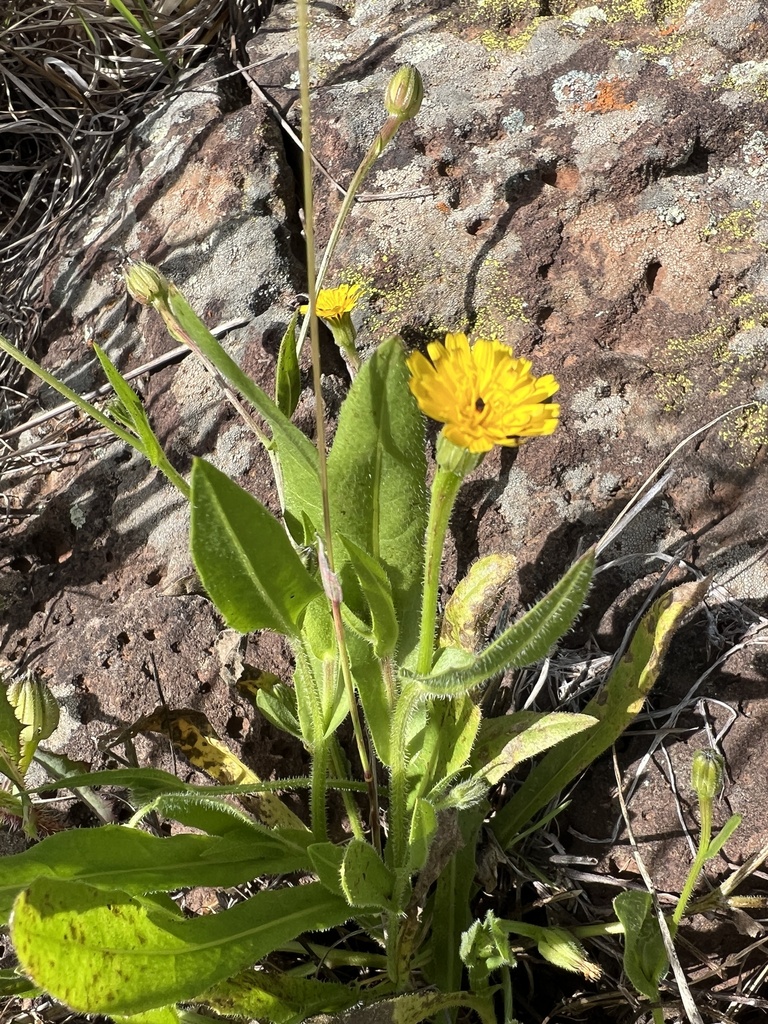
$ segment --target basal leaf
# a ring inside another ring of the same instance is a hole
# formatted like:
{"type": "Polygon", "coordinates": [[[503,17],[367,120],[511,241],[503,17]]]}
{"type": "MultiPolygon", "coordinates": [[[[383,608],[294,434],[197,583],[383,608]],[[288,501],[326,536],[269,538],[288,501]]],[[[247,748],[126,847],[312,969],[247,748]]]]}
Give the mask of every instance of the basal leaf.
{"type": "Polygon", "coordinates": [[[471,760],[473,772],[491,785],[495,785],[509,772],[522,762],[536,756],[562,741],[595,725],[596,719],[586,715],[556,712],[542,713],[520,711],[512,714],[485,720],[481,723],[477,744],[473,751],[471,760]]]}
{"type": "Polygon", "coordinates": [[[76,829],[55,833],[22,853],[0,857],[0,913],[6,921],[14,899],[21,891],[40,878],[80,881],[101,889],[119,889],[132,895],[156,891],[170,891],[189,886],[233,886],[250,880],[259,875],[306,869],[309,865],[308,855],[296,845],[282,842],[278,836],[233,821],[228,835],[223,837],[187,834],[161,838],[129,827],[112,825],[91,829],[76,829]]]}
{"type": "Polygon", "coordinates": [[[584,604],[594,569],[594,550],[590,549],[569,570],[548,594],[476,657],[468,667],[435,672],[428,676],[407,674],[408,678],[415,680],[426,694],[439,697],[455,696],[469,691],[478,685],[509,668],[532,664],[546,656],[554,644],[570,627],[584,604]]]}
{"type": "Polygon", "coordinates": [[[675,630],[686,613],[696,607],[706,592],[708,581],[681,585],[658,599],[640,622],[628,650],[615,667],[598,695],[587,704],[583,713],[597,720],[596,724],[584,734],[565,740],[546,754],[532,770],[520,788],[492,820],[492,827],[503,848],[507,848],[519,833],[553,798],[617,739],[642,709],[645,699],[658,678],[662,662],[675,630]]]}
{"type": "Polygon", "coordinates": [[[191,478],[191,550],[196,569],[207,592],[231,627],[245,633],[260,629],[269,629],[287,636],[298,636],[298,624],[307,605],[322,592],[320,586],[305,569],[282,526],[264,506],[225,475],[203,460],[195,458],[191,478]]]}
{"type": "Polygon", "coordinates": [[[248,971],[218,984],[199,1000],[220,1014],[242,1018],[271,1021],[275,1024],[300,1024],[313,1014],[337,1012],[356,1004],[361,994],[352,986],[266,971],[248,971]]]}
{"type": "Polygon", "coordinates": [[[347,904],[318,883],[262,892],[219,914],[185,919],[146,909],[124,893],[101,891],[85,884],[39,879],[16,899],[10,927],[13,941],[23,972],[55,998],[80,1012],[129,1015],[197,998],[213,986],[253,964],[278,947],[306,931],[322,930],[345,923],[350,913],[347,904]]]}

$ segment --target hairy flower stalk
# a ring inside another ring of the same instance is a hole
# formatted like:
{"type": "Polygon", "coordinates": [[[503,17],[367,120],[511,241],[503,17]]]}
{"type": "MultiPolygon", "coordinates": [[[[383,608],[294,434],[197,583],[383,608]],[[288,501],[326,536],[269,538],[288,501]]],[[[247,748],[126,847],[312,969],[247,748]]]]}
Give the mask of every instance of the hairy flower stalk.
{"type": "MultiPolygon", "coordinates": [[[[360,188],[375,162],[396,134],[402,124],[417,115],[423,96],[423,85],[418,69],[407,64],[398,70],[389,82],[385,96],[385,106],[389,115],[362,160],[350,183],[338,214],[315,279],[315,288],[320,291],[345,222],[360,188]]],[[[305,318],[297,339],[297,351],[301,353],[309,327],[309,318],[305,318]]]]}
{"type": "Polygon", "coordinates": [[[445,535],[452,510],[462,479],[480,463],[484,454],[496,445],[515,447],[526,437],[548,435],[556,429],[560,406],[547,401],[560,387],[550,373],[539,378],[532,376],[530,360],[515,357],[509,347],[495,339],[477,339],[472,347],[464,333],[448,333],[444,343],[432,342],[427,347],[429,359],[417,351],[408,357],[407,364],[411,373],[410,388],[423,412],[444,424],[438,440],[437,453],[438,468],[432,487],[426,542],[425,580],[423,593],[418,672],[427,673],[431,670],[434,651],[438,585],[445,535]]]}

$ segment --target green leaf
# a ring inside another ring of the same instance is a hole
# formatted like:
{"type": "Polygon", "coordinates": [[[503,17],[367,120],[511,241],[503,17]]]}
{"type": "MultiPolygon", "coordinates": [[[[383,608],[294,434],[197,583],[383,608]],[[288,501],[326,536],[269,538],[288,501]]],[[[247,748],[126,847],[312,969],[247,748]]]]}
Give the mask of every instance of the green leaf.
{"type": "Polygon", "coordinates": [[[432,839],[437,831],[438,824],[436,811],[432,803],[425,799],[417,797],[415,803],[411,820],[408,842],[409,850],[409,862],[408,866],[410,871],[417,871],[424,867],[429,853],[432,839]]]}
{"type": "Polygon", "coordinates": [[[477,872],[476,851],[480,830],[489,808],[486,802],[459,815],[458,822],[464,844],[452,857],[440,873],[432,905],[432,926],[430,944],[432,955],[428,978],[441,992],[460,988],[462,975],[462,962],[459,952],[462,934],[470,927],[472,919],[470,900],[475,889],[475,877],[477,872]]]}
{"type": "Polygon", "coordinates": [[[494,818],[490,825],[503,848],[508,848],[522,829],[585,768],[610,747],[641,711],[646,697],[657,680],[663,659],[675,631],[684,615],[698,605],[708,586],[707,580],[697,583],[685,584],[667,593],[656,601],[640,622],[628,650],[611,672],[600,692],[586,706],[583,713],[598,721],[584,736],[577,735],[560,743],[534,767],[520,788],[494,818]]]}
{"type": "Polygon", "coordinates": [[[341,870],[344,857],[344,851],[342,847],[330,842],[312,844],[307,850],[312,861],[312,866],[320,882],[331,892],[343,897],[344,893],[341,883],[341,870]]]}
{"type": "Polygon", "coordinates": [[[7,683],[0,678],[0,772],[15,782],[19,778],[18,767],[21,756],[20,738],[22,727],[8,698],[7,683]]]}
{"type": "Polygon", "coordinates": [[[40,990],[28,979],[19,974],[15,968],[7,968],[5,969],[0,969],[0,998],[9,998],[14,996],[28,998],[42,994],[40,990]]]}
{"type": "Polygon", "coordinates": [[[191,551],[201,582],[230,627],[246,633],[259,629],[269,629],[287,636],[298,636],[298,623],[306,606],[323,591],[305,569],[282,526],[264,506],[225,475],[203,460],[195,458],[192,469],[191,524],[191,551]]]}
{"type": "Polygon", "coordinates": [[[281,412],[288,417],[292,416],[297,406],[301,391],[300,371],[296,347],[295,331],[299,313],[297,309],[291,320],[282,339],[278,356],[276,374],[276,399],[277,405],[281,412]]]}
{"type": "MultiPolygon", "coordinates": [[[[426,474],[423,418],[408,387],[409,376],[400,338],[391,338],[383,342],[359,372],[342,407],[328,463],[328,476],[333,528],[379,562],[392,587],[392,597],[399,626],[399,658],[403,662],[418,644],[420,594],[423,570],[423,549],[427,515],[426,474]]],[[[350,606],[359,617],[364,618],[364,608],[350,606]]],[[[340,562],[337,572],[344,570],[340,562]]]]}
{"type": "Polygon", "coordinates": [[[374,654],[379,659],[392,656],[396,647],[398,635],[398,624],[393,601],[390,581],[379,563],[351,539],[341,534],[340,538],[349,556],[370,612],[374,654]]]}
{"type": "Polygon", "coordinates": [[[353,839],[344,849],[340,880],[343,891],[350,905],[356,907],[391,909],[391,901],[394,890],[395,879],[393,874],[370,844],[363,840],[353,839]]]}
{"type": "Polygon", "coordinates": [[[152,303],[164,317],[171,334],[182,343],[192,342],[219,372],[252,404],[268,423],[273,433],[273,442],[278,454],[282,474],[286,521],[293,537],[298,540],[304,531],[302,525],[305,515],[317,530],[322,530],[322,504],[319,480],[317,451],[311,442],[233,360],[196,315],[183,295],[174,285],[166,281],[167,310],[163,310],[162,297],[152,303]]]}
{"type": "Polygon", "coordinates": [[[467,695],[448,701],[434,701],[428,707],[428,713],[424,729],[415,739],[414,745],[418,751],[408,764],[408,775],[415,777],[429,775],[425,782],[425,792],[433,788],[437,791],[443,790],[453,775],[463,767],[469,759],[481,720],[480,709],[467,695]]]}
{"type": "Polygon", "coordinates": [[[180,1018],[179,1012],[177,1008],[173,1006],[167,1006],[154,1009],[137,1014],[128,1016],[116,1014],[111,1015],[115,1024],[179,1024],[180,1018]]]}
{"type": "Polygon", "coordinates": [[[228,835],[219,837],[188,834],[162,838],[128,827],[111,825],[93,829],[78,829],[55,833],[24,852],[0,858],[0,912],[6,920],[16,895],[37,879],[77,880],[102,889],[119,889],[131,895],[154,891],[170,891],[189,886],[230,886],[242,883],[260,875],[306,869],[309,865],[306,851],[295,845],[289,845],[264,829],[246,826],[232,818],[228,835]]]}
{"type": "Polygon", "coordinates": [[[546,656],[554,644],[570,627],[584,604],[594,569],[594,549],[590,549],[568,571],[549,593],[491,644],[466,668],[457,668],[424,676],[403,673],[418,683],[426,693],[438,697],[455,696],[469,691],[483,682],[511,667],[519,667],[532,664],[546,656]]]}
{"type": "Polygon", "coordinates": [[[623,967],[628,978],[637,991],[653,1002],[660,1000],[659,983],[668,968],[668,961],[658,921],[652,907],[652,896],[647,892],[627,890],[619,894],[613,901],[614,910],[618,919],[624,928],[624,948],[623,967]]]}
{"type": "Polygon", "coordinates": [[[718,834],[711,842],[707,849],[706,856],[707,860],[714,858],[720,851],[731,836],[740,825],[743,817],[739,814],[734,814],[728,820],[718,834]]]}
{"type": "Polygon", "coordinates": [[[141,906],[124,893],[103,891],[84,884],[40,879],[15,900],[10,933],[23,971],[56,999],[81,1012],[127,1015],[198,998],[202,992],[253,964],[284,943],[307,931],[322,930],[343,924],[351,914],[347,904],[317,883],[260,893],[224,912],[190,919],[176,919],[141,906]]]}
{"type": "Polygon", "coordinates": [[[295,690],[283,683],[277,683],[269,690],[259,690],[256,696],[256,705],[259,710],[272,725],[297,738],[302,739],[300,724],[299,724],[295,690]]]}
{"type": "Polygon", "coordinates": [[[143,446],[145,456],[156,468],[166,460],[165,454],[151,426],[145,410],[137,394],[100,347],[94,343],[92,347],[108,380],[127,415],[128,425],[136,432],[143,446]]]}
{"type": "Polygon", "coordinates": [[[476,746],[472,754],[471,764],[475,775],[493,786],[522,762],[535,756],[568,738],[594,726],[597,720],[588,715],[555,712],[539,713],[528,711],[520,711],[509,715],[485,720],[481,723],[476,746]]]}
{"type": "Polygon", "coordinates": [[[334,1013],[354,1005],[361,996],[354,986],[265,971],[249,971],[222,982],[201,996],[199,1000],[218,1013],[235,1017],[270,1021],[274,1024],[300,1024],[312,1015],[334,1013]]]}

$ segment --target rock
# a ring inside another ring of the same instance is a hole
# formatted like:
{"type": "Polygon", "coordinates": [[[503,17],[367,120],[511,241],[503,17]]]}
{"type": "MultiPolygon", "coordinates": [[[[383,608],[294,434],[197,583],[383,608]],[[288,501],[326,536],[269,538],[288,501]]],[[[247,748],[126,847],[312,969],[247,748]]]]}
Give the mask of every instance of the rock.
{"type": "MultiPolygon", "coordinates": [[[[382,123],[385,84],[396,66],[411,61],[423,74],[427,94],[421,111],[378,161],[350,218],[327,283],[361,282],[367,295],[358,315],[361,345],[368,350],[393,331],[414,345],[452,329],[501,338],[561,382],[562,425],[554,436],[488,457],[462,491],[445,570],[448,590],[478,554],[509,551],[520,563],[520,603],[531,603],[561,574],[580,544],[595,541],[658,465],[673,451],[671,483],[619,539],[611,554],[621,559],[611,577],[617,589],[647,577],[647,556],[685,554],[722,585],[713,595],[724,637],[738,639],[744,600],[758,611],[768,603],[766,563],[768,412],[768,364],[768,162],[766,6],[749,0],[608,0],[579,8],[573,2],[358,0],[350,10],[316,5],[312,55],[314,153],[333,176],[346,185],[382,123]]],[[[83,390],[98,380],[84,343],[94,338],[125,368],[172,347],[156,315],[127,302],[115,276],[116,250],[153,261],[179,285],[209,324],[248,316],[247,330],[229,333],[225,345],[262,384],[270,387],[276,346],[302,282],[297,256],[301,243],[290,151],[265,105],[213,81],[223,68],[214,64],[191,76],[173,102],[150,112],[116,162],[113,187],[70,232],[46,275],[48,365],[83,390]]],[[[170,487],[115,443],[93,452],[80,447],[76,463],[14,485],[18,500],[38,509],[7,541],[3,567],[17,582],[2,641],[11,658],[44,670],[73,704],[88,732],[73,742],[81,757],[98,734],[157,705],[156,672],[167,700],[205,709],[219,730],[244,719],[218,663],[220,621],[200,595],[168,597],[160,585],[188,572],[186,513],[170,487]]],[[[269,502],[269,462],[226,408],[202,370],[188,359],[151,376],[142,389],[154,423],[183,471],[192,453],[206,454],[269,502]]],[[[256,78],[295,127],[298,122],[293,7],[284,5],[249,47],[256,78]]],[[[602,622],[601,643],[616,645],[628,620],[605,575],[595,592],[595,614],[581,625],[583,639],[602,622]]],[[[738,700],[765,683],[751,650],[743,650],[737,677],[710,676],[698,695],[738,700]]],[[[678,700],[691,690],[703,637],[698,630],[660,684],[662,699],[678,700]]],[[[646,792],[647,838],[678,828],[671,799],[656,786],[646,792]]],[[[324,245],[339,207],[338,193],[318,174],[315,179],[318,235],[324,245]]],[[[247,661],[280,673],[288,668],[277,641],[250,643],[247,661]]],[[[286,749],[265,729],[259,767],[278,768],[286,749]]],[[[762,806],[762,774],[751,772],[739,806],[762,806]]],[[[750,730],[764,727],[761,701],[749,697],[750,730]]],[[[661,855],[687,864],[686,847],[663,847],[661,855]]],[[[600,838],[610,837],[606,806],[597,804],[600,838]]],[[[682,773],[691,757],[681,740],[674,749],[682,773]]]]}

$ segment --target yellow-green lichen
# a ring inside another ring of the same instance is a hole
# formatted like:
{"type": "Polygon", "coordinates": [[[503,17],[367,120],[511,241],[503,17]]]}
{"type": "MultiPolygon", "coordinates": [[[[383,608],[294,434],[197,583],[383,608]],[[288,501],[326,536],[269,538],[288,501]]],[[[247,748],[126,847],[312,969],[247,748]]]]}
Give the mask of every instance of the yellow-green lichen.
{"type": "Polygon", "coordinates": [[[608,2],[595,5],[603,8],[610,22],[629,21],[641,22],[650,20],[661,26],[679,21],[693,0],[645,0],[608,0],[608,2]]]}
{"type": "MultiPolygon", "coordinates": [[[[656,372],[655,396],[666,412],[681,412],[686,410],[693,395],[699,400],[731,395],[734,402],[749,401],[764,374],[764,347],[733,341],[739,336],[768,324],[768,306],[754,299],[750,304],[745,294],[730,304],[735,305],[749,315],[742,315],[735,324],[732,318],[714,323],[700,333],[684,338],[673,338],[668,341],[660,367],[656,372]],[[704,382],[697,383],[690,376],[691,371],[700,366],[710,367],[712,376],[704,382]],[[708,394],[701,393],[704,385],[708,394]]],[[[719,428],[718,435],[729,447],[738,448],[740,464],[748,465],[753,459],[758,448],[767,443],[765,402],[747,411],[737,420],[728,420],[719,428]]],[[[713,401],[713,415],[721,408],[713,401]]]]}
{"type": "Polygon", "coordinates": [[[538,27],[545,18],[537,17],[532,20],[529,25],[518,32],[510,34],[493,31],[484,31],[480,41],[489,51],[498,50],[504,50],[508,52],[521,52],[528,44],[537,31],[538,27]]]}
{"type": "Polygon", "coordinates": [[[736,466],[744,468],[751,466],[758,449],[768,445],[768,402],[756,402],[725,421],[718,434],[721,441],[736,453],[736,466]]]}
{"type": "Polygon", "coordinates": [[[693,381],[682,373],[658,373],[656,377],[656,397],[665,412],[674,412],[684,409],[686,396],[691,392],[694,386],[693,381]]]}
{"type": "Polygon", "coordinates": [[[732,211],[715,221],[701,232],[701,238],[705,241],[713,241],[717,250],[724,253],[744,250],[747,245],[752,243],[757,219],[763,208],[763,203],[755,200],[750,206],[732,211]]]}
{"type": "Polygon", "coordinates": [[[522,297],[509,293],[508,268],[504,262],[494,258],[487,258],[482,265],[478,282],[482,303],[476,314],[473,335],[487,338],[496,337],[502,339],[507,338],[509,323],[529,323],[529,318],[526,313],[526,303],[522,297]]]}

